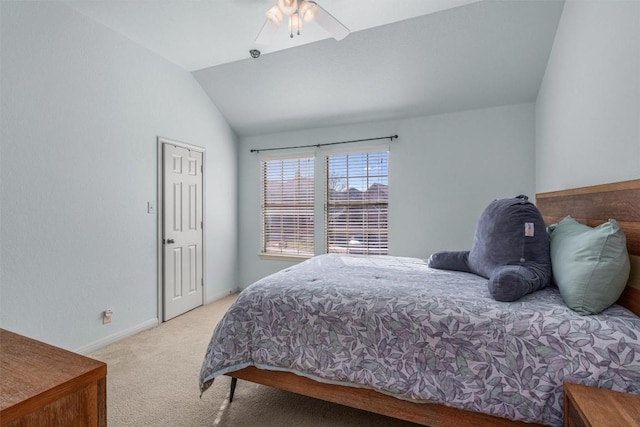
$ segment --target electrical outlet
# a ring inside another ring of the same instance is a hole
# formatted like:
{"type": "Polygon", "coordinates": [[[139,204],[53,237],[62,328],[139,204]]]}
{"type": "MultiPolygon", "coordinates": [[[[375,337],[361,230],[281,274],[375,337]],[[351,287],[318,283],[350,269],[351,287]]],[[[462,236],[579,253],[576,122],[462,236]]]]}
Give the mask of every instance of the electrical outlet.
{"type": "Polygon", "coordinates": [[[113,312],[109,309],[108,309],[103,312],[103,324],[106,324],[111,323],[112,319],[113,312]]]}

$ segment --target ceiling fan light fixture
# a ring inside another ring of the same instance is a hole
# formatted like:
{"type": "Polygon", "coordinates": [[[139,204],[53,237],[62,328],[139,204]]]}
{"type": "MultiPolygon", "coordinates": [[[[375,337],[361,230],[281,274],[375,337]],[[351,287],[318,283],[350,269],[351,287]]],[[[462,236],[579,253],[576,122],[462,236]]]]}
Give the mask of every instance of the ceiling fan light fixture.
{"type": "Polygon", "coordinates": [[[276,5],[266,12],[266,18],[262,27],[256,38],[256,43],[261,44],[269,44],[273,38],[283,20],[285,15],[289,18],[288,27],[291,39],[294,37],[294,32],[299,35],[304,22],[314,22],[325,30],[336,40],[342,40],[350,33],[349,29],[321,6],[314,1],[310,0],[276,0],[276,5]]]}
{"type": "Polygon", "coordinates": [[[298,1],[296,0],[278,0],[277,5],[280,10],[284,15],[291,16],[298,11],[298,1]]]}
{"type": "Polygon", "coordinates": [[[266,15],[267,19],[277,26],[278,26],[282,23],[283,15],[280,9],[277,5],[274,5],[273,7],[266,12],[266,15]]]}
{"type": "Polygon", "coordinates": [[[265,15],[267,15],[267,19],[272,22],[273,22],[274,25],[278,25],[279,26],[282,22],[282,12],[281,12],[279,7],[276,5],[269,9],[265,15]]]}
{"type": "Polygon", "coordinates": [[[303,0],[299,2],[299,6],[298,13],[302,18],[304,22],[310,22],[314,20],[316,15],[318,11],[318,7],[316,3],[312,1],[303,0]]]}

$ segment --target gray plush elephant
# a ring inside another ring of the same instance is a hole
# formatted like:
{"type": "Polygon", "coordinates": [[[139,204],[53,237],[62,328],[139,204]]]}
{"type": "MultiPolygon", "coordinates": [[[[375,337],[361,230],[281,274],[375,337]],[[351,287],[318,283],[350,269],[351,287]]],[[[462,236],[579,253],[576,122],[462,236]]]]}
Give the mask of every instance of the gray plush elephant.
{"type": "Polygon", "coordinates": [[[429,259],[428,265],[433,268],[469,272],[489,279],[488,289],[494,299],[500,301],[514,301],[527,294],[546,287],[550,282],[552,276],[549,239],[542,216],[534,204],[528,201],[526,196],[521,195],[514,198],[493,200],[478,219],[473,245],[470,251],[447,251],[434,253],[429,259]]]}

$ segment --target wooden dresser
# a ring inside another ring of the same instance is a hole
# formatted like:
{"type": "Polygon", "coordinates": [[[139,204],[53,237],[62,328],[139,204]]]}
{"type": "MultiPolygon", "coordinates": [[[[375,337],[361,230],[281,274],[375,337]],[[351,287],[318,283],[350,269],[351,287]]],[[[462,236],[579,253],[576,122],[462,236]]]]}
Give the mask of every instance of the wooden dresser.
{"type": "Polygon", "coordinates": [[[565,382],[564,385],[565,427],[640,427],[640,395],[635,395],[565,382]]]}
{"type": "Polygon", "coordinates": [[[11,332],[0,329],[0,425],[13,427],[42,426],[106,426],[106,364],[11,332]]]}

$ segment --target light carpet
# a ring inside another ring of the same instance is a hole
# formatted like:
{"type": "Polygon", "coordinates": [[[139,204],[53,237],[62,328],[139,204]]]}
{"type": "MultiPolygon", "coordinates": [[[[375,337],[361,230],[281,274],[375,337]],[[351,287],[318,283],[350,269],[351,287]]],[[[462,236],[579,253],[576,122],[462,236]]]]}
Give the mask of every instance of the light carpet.
{"type": "Polygon", "coordinates": [[[366,412],[239,380],[233,403],[228,402],[230,378],[226,376],[217,378],[211,388],[200,397],[198,379],[201,363],[213,329],[237,295],[232,295],[223,299],[191,311],[151,329],[98,350],[89,356],[107,363],[107,414],[109,427],[127,426],[140,427],[154,426],[222,427],[241,426],[280,427],[292,426],[311,427],[345,427],[349,426],[394,427],[415,425],[366,412]]]}

